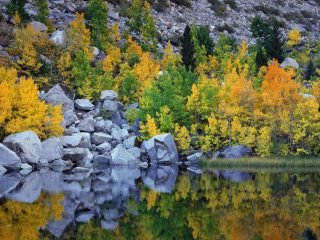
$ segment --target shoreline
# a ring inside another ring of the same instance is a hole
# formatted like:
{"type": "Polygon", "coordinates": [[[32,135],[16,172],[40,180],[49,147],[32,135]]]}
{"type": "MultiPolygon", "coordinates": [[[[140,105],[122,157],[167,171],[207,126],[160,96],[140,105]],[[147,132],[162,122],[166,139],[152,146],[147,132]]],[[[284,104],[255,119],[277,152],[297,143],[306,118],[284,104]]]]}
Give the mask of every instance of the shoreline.
{"type": "Polygon", "coordinates": [[[275,156],[273,157],[263,158],[255,157],[251,157],[235,159],[224,159],[208,160],[204,159],[200,160],[199,165],[204,171],[209,170],[227,170],[250,171],[277,172],[320,172],[320,158],[314,157],[283,157],[275,156]]]}

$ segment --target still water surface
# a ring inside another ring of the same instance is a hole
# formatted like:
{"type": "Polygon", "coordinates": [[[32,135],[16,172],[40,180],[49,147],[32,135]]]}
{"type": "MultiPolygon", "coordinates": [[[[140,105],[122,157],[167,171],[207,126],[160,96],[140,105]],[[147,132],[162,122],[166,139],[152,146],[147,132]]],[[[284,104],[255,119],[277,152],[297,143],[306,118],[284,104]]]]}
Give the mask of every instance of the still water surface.
{"type": "Polygon", "coordinates": [[[207,171],[200,175],[180,170],[175,166],[155,166],[145,170],[127,167],[116,167],[108,169],[95,169],[95,171],[78,168],[71,173],[62,174],[48,170],[43,170],[23,176],[18,173],[10,173],[0,177],[0,191],[2,199],[0,206],[0,240],[23,239],[144,239],[233,239],[238,240],[245,239],[264,240],[289,239],[317,239],[320,235],[320,173],[276,173],[224,171],[207,171]]]}

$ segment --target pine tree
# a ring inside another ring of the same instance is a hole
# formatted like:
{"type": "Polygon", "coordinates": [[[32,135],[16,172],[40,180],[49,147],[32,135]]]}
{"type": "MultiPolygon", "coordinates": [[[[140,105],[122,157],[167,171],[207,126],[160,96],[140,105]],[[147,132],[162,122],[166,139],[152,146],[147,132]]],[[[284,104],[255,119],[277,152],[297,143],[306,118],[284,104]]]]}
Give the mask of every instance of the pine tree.
{"type": "Polygon", "coordinates": [[[105,51],[105,47],[107,43],[110,39],[109,33],[110,31],[107,25],[108,19],[108,8],[104,0],[90,0],[87,13],[88,24],[91,32],[92,41],[93,45],[105,51]]]}
{"type": "Polygon", "coordinates": [[[212,55],[213,55],[214,44],[211,38],[210,39],[210,34],[209,27],[207,26],[200,26],[196,28],[196,37],[200,46],[205,46],[207,56],[212,55]]]}
{"type": "Polygon", "coordinates": [[[192,70],[192,72],[195,68],[194,50],[194,46],[192,40],[192,33],[191,29],[189,25],[187,25],[184,32],[182,42],[182,58],[183,62],[186,67],[187,68],[192,70]]]}
{"type": "Polygon", "coordinates": [[[45,24],[50,27],[52,27],[52,23],[51,22],[48,18],[49,14],[49,10],[47,0],[36,0],[36,4],[38,11],[37,19],[41,22],[45,24]]]}
{"type": "Polygon", "coordinates": [[[307,80],[311,80],[315,73],[315,67],[313,62],[311,58],[310,57],[306,71],[305,79],[307,80]]]}
{"type": "Polygon", "coordinates": [[[258,70],[263,66],[267,66],[268,61],[265,50],[264,49],[259,43],[257,46],[257,49],[255,61],[257,69],[258,70]]]}
{"type": "Polygon", "coordinates": [[[8,13],[13,16],[17,13],[18,13],[21,18],[24,22],[29,20],[30,18],[30,17],[26,11],[25,11],[24,7],[27,1],[28,0],[11,0],[11,2],[7,5],[8,13]]]}

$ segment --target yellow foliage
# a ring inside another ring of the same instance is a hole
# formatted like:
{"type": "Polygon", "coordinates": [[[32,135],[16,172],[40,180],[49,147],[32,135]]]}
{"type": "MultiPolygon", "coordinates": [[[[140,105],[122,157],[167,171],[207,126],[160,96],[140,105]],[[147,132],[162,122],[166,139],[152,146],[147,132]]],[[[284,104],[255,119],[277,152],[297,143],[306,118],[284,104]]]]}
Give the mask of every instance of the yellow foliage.
{"type": "Polygon", "coordinates": [[[293,46],[298,45],[300,42],[301,35],[299,30],[295,29],[291,30],[288,34],[288,45],[292,47],[293,46]]]}
{"type": "Polygon", "coordinates": [[[42,194],[39,198],[35,203],[31,204],[14,201],[7,200],[2,203],[0,207],[0,238],[5,240],[14,239],[35,240],[40,239],[39,232],[39,227],[43,227],[47,224],[49,220],[59,220],[62,218],[63,210],[62,199],[63,201],[63,194],[53,195],[42,194]]]}
{"type": "Polygon", "coordinates": [[[51,112],[49,106],[38,99],[38,88],[32,79],[20,79],[19,84],[13,84],[13,81],[18,78],[13,74],[17,72],[13,70],[6,70],[0,67],[0,77],[3,76],[6,81],[1,82],[0,87],[0,107],[5,114],[1,115],[0,128],[2,128],[9,134],[23,131],[32,130],[39,135],[40,138],[44,138],[54,136],[60,136],[63,132],[63,128],[59,125],[63,120],[63,116],[60,107],[53,108],[51,112]]]}
{"type": "Polygon", "coordinates": [[[121,49],[116,46],[109,44],[106,48],[106,57],[103,62],[103,70],[106,71],[113,73],[118,65],[122,62],[121,55],[121,49]]]}
{"type": "Polygon", "coordinates": [[[70,23],[70,27],[67,32],[67,48],[68,50],[72,55],[77,53],[77,52],[81,50],[85,52],[86,56],[91,60],[93,56],[90,50],[90,45],[91,37],[90,30],[86,28],[84,21],[84,14],[80,13],[76,13],[76,17],[75,20],[70,23]]]}
{"type": "Polygon", "coordinates": [[[266,157],[270,156],[271,152],[272,144],[271,133],[272,135],[271,128],[266,126],[264,127],[263,127],[259,130],[259,134],[257,138],[257,146],[256,151],[258,155],[262,157],[266,157]]]}
{"type": "Polygon", "coordinates": [[[16,11],[14,16],[13,17],[13,24],[16,26],[20,25],[21,21],[21,18],[18,12],[19,11],[16,11]]]}
{"type": "Polygon", "coordinates": [[[21,58],[18,61],[19,68],[23,70],[23,74],[24,73],[29,76],[32,74],[30,73],[38,73],[42,65],[38,60],[37,52],[36,51],[32,44],[33,43],[29,43],[24,46],[24,47],[21,58]]]}
{"type": "Polygon", "coordinates": [[[141,124],[140,128],[140,132],[141,132],[144,138],[144,139],[148,139],[159,134],[160,134],[160,132],[157,127],[155,120],[148,114],[147,117],[146,122],[145,124],[141,124]]]}
{"type": "Polygon", "coordinates": [[[140,97],[146,89],[148,89],[152,84],[157,75],[159,74],[160,66],[159,62],[153,59],[152,58],[150,52],[144,52],[141,57],[141,59],[139,63],[135,65],[134,72],[140,82],[140,87],[137,93],[137,97],[140,97]]]}
{"type": "Polygon", "coordinates": [[[177,143],[178,147],[179,150],[184,151],[188,150],[190,146],[191,140],[190,135],[188,129],[184,126],[180,127],[179,124],[176,124],[175,127],[175,139],[177,143]]]}
{"type": "Polygon", "coordinates": [[[111,30],[111,37],[114,42],[116,42],[120,40],[121,40],[121,36],[119,32],[119,24],[120,23],[116,22],[112,25],[111,30]]]}
{"type": "Polygon", "coordinates": [[[170,40],[167,44],[165,49],[164,50],[164,54],[161,63],[161,69],[165,71],[170,64],[174,67],[181,63],[181,58],[180,60],[179,55],[174,53],[173,50],[172,46],[170,42],[170,40]]]}
{"type": "Polygon", "coordinates": [[[67,86],[71,87],[71,79],[73,78],[73,74],[71,70],[72,59],[70,54],[68,51],[66,52],[60,56],[59,61],[58,59],[57,67],[62,77],[63,76],[64,78],[64,82],[67,86]]]}
{"type": "Polygon", "coordinates": [[[143,52],[141,47],[133,40],[131,36],[129,36],[127,42],[128,47],[127,48],[125,54],[125,59],[127,62],[131,62],[130,61],[133,57],[137,57],[138,59],[142,57],[143,52]]]}
{"type": "Polygon", "coordinates": [[[176,186],[176,190],[174,194],[175,200],[178,201],[181,199],[186,199],[188,196],[191,190],[191,185],[189,176],[185,175],[181,175],[183,176],[180,176],[178,182],[176,186]]]}

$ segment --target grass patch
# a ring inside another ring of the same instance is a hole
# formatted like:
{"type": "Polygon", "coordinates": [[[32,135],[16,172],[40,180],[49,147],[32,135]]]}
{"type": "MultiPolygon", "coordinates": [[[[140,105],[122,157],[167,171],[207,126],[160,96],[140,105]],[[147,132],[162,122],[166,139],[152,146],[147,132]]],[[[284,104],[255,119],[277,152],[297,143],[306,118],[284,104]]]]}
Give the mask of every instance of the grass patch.
{"type": "Polygon", "coordinates": [[[200,165],[204,170],[214,170],[212,169],[221,170],[230,170],[249,171],[280,172],[320,172],[320,158],[312,157],[290,157],[286,158],[282,157],[275,157],[265,158],[251,157],[253,158],[229,159],[205,160],[201,160],[200,165]]]}

